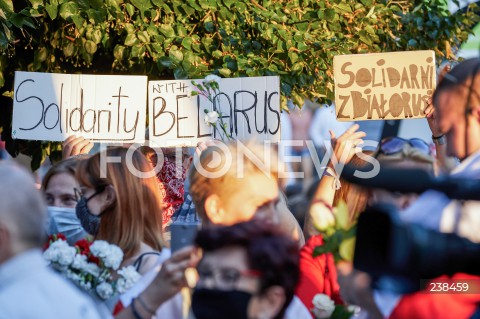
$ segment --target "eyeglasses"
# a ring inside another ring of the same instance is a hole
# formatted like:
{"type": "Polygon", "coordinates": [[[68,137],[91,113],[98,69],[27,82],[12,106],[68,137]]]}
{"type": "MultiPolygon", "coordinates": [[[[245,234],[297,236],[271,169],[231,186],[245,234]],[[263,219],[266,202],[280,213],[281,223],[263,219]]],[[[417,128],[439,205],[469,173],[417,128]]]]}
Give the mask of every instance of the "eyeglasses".
{"type": "Polygon", "coordinates": [[[204,268],[200,265],[197,270],[199,276],[199,280],[196,287],[206,286],[206,282],[210,280],[214,282],[216,288],[223,290],[231,290],[236,289],[240,278],[245,277],[257,278],[261,276],[261,272],[256,270],[245,270],[241,271],[234,268],[230,268],[226,267],[213,270],[212,269],[204,268]]]}
{"type": "Polygon", "coordinates": [[[401,152],[406,144],[408,144],[412,147],[420,151],[426,155],[432,156],[430,146],[423,140],[418,138],[406,139],[401,138],[397,137],[389,137],[391,138],[386,138],[382,140],[380,144],[379,153],[386,155],[392,155],[401,152]]]}
{"type": "MultiPolygon", "coordinates": [[[[92,195],[85,199],[85,202],[87,202],[91,200],[92,198],[101,193],[105,190],[106,186],[107,185],[103,186],[97,187],[95,191],[92,195]]],[[[74,188],[74,192],[77,203],[80,199],[80,198],[84,197],[84,193],[83,193],[82,189],[76,188],[74,188]]]]}

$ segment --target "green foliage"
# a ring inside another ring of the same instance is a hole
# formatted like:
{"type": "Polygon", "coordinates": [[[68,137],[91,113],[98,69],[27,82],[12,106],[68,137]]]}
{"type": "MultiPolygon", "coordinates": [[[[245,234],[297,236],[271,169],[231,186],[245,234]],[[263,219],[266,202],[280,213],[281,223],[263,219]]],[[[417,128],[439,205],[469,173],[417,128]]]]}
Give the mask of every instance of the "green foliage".
{"type": "MultiPolygon", "coordinates": [[[[202,78],[212,73],[225,77],[235,77],[277,75],[281,76],[282,105],[289,97],[298,105],[303,105],[304,99],[331,99],[333,95],[333,77],[332,66],[333,56],[341,54],[425,49],[434,49],[438,58],[453,59],[455,51],[467,38],[472,26],[478,21],[478,16],[471,10],[450,15],[442,0],[389,0],[332,0],[326,1],[304,0],[153,0],[16,0],[0,0],[0,75],[0,87],[5,91],[12,91],[14,70],[23,70],[45,72],[123,74],[147,74],[151,80],[164,79],[202,78]]],[[[4,126],[3,137],[11,145],[8,127],[4,126]]],[[[11,154],[18,154],[18,148],[10,147],[11,154]]],[[[0,115],[6,117],[10,115],[0,108],[0,115]]]]}

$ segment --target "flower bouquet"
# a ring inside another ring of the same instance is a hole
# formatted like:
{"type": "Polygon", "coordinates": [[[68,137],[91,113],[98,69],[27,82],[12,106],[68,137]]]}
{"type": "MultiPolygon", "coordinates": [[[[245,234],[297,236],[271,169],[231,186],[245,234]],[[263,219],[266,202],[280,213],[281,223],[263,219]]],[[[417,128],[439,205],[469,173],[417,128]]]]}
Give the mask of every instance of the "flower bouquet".
{"type": "Polygon", "coordinates": [[[227,124],[223,120],[223,115],[220,111],[216,111],[220,108],[215,104],[215,98],[220,94],[219,83],[221,78],[215,75],[209,75],[200,83],[195,82],[197,81],[192,81],[192,83],[197,89],[191,92],[191,96],[195,96],[199,95],[203,96],[209,100],[213,104],[214,108],[212,111],[204,109],[205,116],[204,121],[207,126],[212,126],[222,141],[227,142],[233,138],[229,132],[228,134],[227,124]]]}
{"type": "Polygon", "coordinates": [[[123,258],[123,252],[118,246],[110,244],[105,241],[99,240],[93,242],[86,239],[79,240],[72,247],[68,244],[63,234],[51,235],[43,253],[43,257],[49,262],[51,267],[58,271],[64,277],[71,280],[92,295],[96,295],[103,300],[107,300],[116,294],[123,294],[135,284],[141,277],[132,265],[118,270],[123,258]]]}
{"type": "Polygon", "coordinates": [[[334,301],[326,294],[316,294],[313,299],[313,307],[312,312],[315,318],[316,319],[348,319],[358,312],[358,307],[349,305],[350,306],[342,305],[335,305],[334,301]]]}
{"type": "Polygon", "coordinates": [[[324,242],[322,246],[317,246],[314,250],[314,257],[326,253],[332,253],[337,264],[340,260],[352,262],[355,244],[356,228],[356,220],[350,221],[347,204],[343,201],[342,201],[331,211],[320,210],[318,214],[314,211],[312,214],[313,223],[316,228],[322,235],[324,242]]]}

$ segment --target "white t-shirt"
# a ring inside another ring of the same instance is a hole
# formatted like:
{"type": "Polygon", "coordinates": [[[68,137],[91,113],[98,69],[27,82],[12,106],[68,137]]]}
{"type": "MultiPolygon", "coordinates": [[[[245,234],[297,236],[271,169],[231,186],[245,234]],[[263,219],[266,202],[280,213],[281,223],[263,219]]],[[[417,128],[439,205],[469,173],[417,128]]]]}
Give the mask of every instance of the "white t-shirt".
{"type": "Polygon", "coordinates": [[[74,285],[47,267],[46,263],[39,249],[32,249],[14,257],[0,265],[0,319],[29,319],[33,318],[40,319],[66,319],[82,319],[87,318],[92,319],[111,318],[111,316],[103,305],[95,303],[93,299],[74,285]]]}

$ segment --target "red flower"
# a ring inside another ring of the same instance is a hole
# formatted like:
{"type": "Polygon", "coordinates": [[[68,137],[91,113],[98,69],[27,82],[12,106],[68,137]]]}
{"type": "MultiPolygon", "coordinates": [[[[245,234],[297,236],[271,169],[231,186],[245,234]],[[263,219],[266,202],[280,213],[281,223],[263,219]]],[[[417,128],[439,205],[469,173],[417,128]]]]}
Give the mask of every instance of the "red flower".
{"type": "Polygon", "coordinates": [[[61,233],[56,233],[58,234],[53,234],[49,235],[48,239],[43,248],[44,251],[48,249],[51,244],[56,241],[61,239],[66,241],[67,240],[65,236],[61,233]]]}
{"type": "Polygon", "coordinates": [[[89,256],[90,254],[90,247],[91,243],[88,240],[84,239],[79,239],[74,245],[77,249],[80,254],[82,255],[89,256]]]}
{"type": "Polygon", "coordinates": [[[88,257],[88,262],[92,262],[99,266],[100,266],[100,259],[92,254],[91,253],[88,257]]]}
{"type": "Polygon", "coordinates": [[[74,245],[79,253],[86,256],[88,262],[92,262],[98,265],[100,265],[100,259],[92,254],[91,254],[90,250],[90,246],[92,242],[86,239],[79,239],[74,245]]]}

